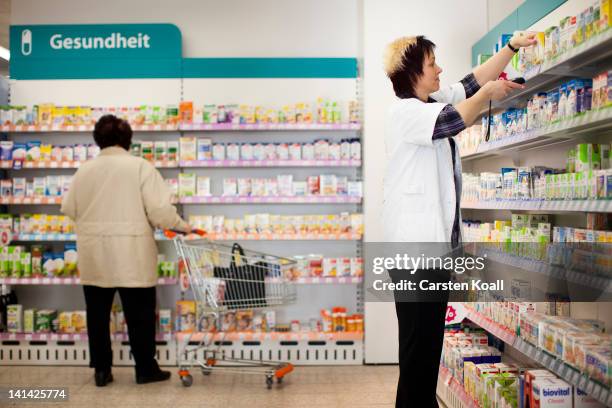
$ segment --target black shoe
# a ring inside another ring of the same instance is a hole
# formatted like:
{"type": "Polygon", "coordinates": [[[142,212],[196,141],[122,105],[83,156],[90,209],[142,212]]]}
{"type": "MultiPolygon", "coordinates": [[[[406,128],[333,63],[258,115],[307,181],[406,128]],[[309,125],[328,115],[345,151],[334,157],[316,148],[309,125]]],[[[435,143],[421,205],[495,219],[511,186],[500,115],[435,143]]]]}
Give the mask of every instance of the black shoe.
{"type": "Polygon", "coordinates": [[[101,387],[105,386],[109,383],[113,381],[113,377],[111,372],[109,371],[98,371],[100,372],[95,372],[95,380],[96,386],[101,387]]]}
{"type": "Polygon", "coordinates": [[[172,372],[159,370],[155,373],[151,375],[138,376],[137,374],[136,379],[136,383],[139,384],[145,384],[155,382],[165,381],[171,378],[171,373],[172,372]]]}

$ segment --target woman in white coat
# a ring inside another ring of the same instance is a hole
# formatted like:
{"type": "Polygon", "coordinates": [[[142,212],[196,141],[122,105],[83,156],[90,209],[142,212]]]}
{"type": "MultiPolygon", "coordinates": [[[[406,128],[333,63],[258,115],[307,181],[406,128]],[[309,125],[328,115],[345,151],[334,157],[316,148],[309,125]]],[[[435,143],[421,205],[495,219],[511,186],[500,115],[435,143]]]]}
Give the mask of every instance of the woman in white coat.
{"type": "Polygon", "coordinates": [[[90,366],[95,368],[95,381],[97,386],[104,386],[113,379],[111,374],[112,356],[109,328],[110,313],[115,291],[119,292],[127,324],[131,350],[135,360],[136,382],[140,384],[168,379],[171,373],[160,370],[155,358],[155,328],[157,249],[154,237],[154,228],[175,229],[189,231],[189,225],[181,219],[171,201],[171,195],[162,177],[152,164],[129,153],[132,131],[128,123],[111,115],[104,115],[95,125],[94,140],[101,149],[100,155],[95,159],[83,164],[76,173],[69,190],[63,200],[61,211],[76,222],[78,266],[85,296],[90,357],[90,366]]]}
{"type": "MultiPolygon", "coordinates": [[[[458,148],[452,137],[473,123],[488,101],[502,99],[513,90],[523,87],[517,83],[497,79],[518,48],[535,44],[534,36],[513,37],[507,46],[456,84],[441,90],[439,76],[442,71],[436,63],[433,43],[422,36],[398,38],[387,47],[385,58],[385,70],[392,83],[397,99],[389,109],[385,135],[387,160],[384,188],[383,225],[386,242],[433,243],[449,249],[456,249],[461,241],[459,204],[461,193],[461,162],[458,148]]],[[[398,319],[400,376],[397,390],[396,407],[437,407],[436,387],[448,293],[443,291],[427,297],[420,293],[412,298],[403,298],[396,291],[396,310],[398,319]]],[[[410,280],[443,280],[449,276],[449,271],[419,270],[410,280]]],[[[395,270],[390,272],[394,281],[408,277],[408,271],[395,270]]]]}

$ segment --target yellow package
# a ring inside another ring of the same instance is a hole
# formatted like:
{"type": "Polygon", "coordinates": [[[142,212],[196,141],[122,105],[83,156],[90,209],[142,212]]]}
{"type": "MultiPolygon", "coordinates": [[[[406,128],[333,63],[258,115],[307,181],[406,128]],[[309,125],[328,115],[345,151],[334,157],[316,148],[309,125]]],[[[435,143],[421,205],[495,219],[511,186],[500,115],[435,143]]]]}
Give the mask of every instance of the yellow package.
{"type": "MultiPolygon", "coordinates": [[[[267,118],[266,111],[262,106],[256,106],[255,109],[255,115],[254,122],[257,123],[266,123],[268,122],[267,118]]],[[[249,123],[251,122],[246,122],[249,123]]]]}
{"type": "Polygon", "coordinates": [[[64,118],[63,125],[66,126],[74,125],[78,125],[79,121],[79,114],[80,108],[76,106],[67,106],[65,107],[64,108],[64,118]]]}
{"type": "MultiPolygon", "coordinates": [[[[44,233],[43,232],[44,228],[43,227],[43,222],[42,215],[40,214],[33,214],[31,218],[30,219],[29,228],[29,233],[34,234],[44,233]]],[[[46,222],[46,216],[44,221],[46,222]]]]}
{"type": "Polygon", "coordinates": [[[274,124],[279,122],[278,113],[279,112],[275,109],[267,109],[266,114],[268,124],[269,123],[274,123],[274,124]]]}
{"type": "Polygon", "coordinates": [[[38,114],[37,121],[38,125],[51,125],[53,116],[54,108],[54,104],[42,104],[38,106],[38,114]]]}
{"type": "Polygon", "coordinates": [[[303,108],[302,115],[302,119],[303,123],[310,124],[313,122],[313,118],[311,105],[307,103],[305,103],[303,108]]]}
{"type": "Polygon", "coordinates": [[[601,0],[600,11],[599,32],[602,32],[612,25],[612,13],[611,15],[612,7],[612,0],[601,0]]]}
{"type": "Polygon", "coordinates": [[[41,144],[40,147],[40,160],[43,161],[50,161],[51,159],[51,155],[53,146],[50,144],[41,144]]]}
{"type": "Polygon", "coordinates": [[[283,109],[283,115],[287,124],[294,124],[296,121],[295,109],[294,106],[284,106],[283,109]]]}
{"type": "Polygon", "coordinates": [[[63,106],[55,106],[53,107],[52,116],[52,125],[55,126],[64,126],[66,108],[63,106]]]}
{"type": "Polygon", "coordinates": [[[62,333],[74,333],[73,327],[72,324],[71,312],[60,312],[58,319],[59,323],[59,332],[62,333]]]}
{"type": "Polygon", "coordinates": [[[359,235],[363,235],[364,231],[363,218],[363,214],[351,214],[351,232],[359,235]]]}
{"type": "Polygon", "coordinates": [[[75,333],[87,333],[86,312],[84,311],[75,311],[71,313],[71,318],[72,328],[75,333]]]}

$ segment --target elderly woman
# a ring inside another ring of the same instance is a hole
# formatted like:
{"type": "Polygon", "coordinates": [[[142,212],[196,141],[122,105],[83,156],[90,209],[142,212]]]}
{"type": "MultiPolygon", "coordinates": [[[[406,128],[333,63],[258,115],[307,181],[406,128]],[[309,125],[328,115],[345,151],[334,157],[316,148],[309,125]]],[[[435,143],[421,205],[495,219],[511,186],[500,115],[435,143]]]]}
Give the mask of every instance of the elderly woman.
{"type": "Polygon", "coordinates": [[[138,384],[167,380],[170,376],[169,372],[160,370],[155,358],[155,327],[157,249],[154,237],[155,228],[173,229],[189,231],[189,225],[177,214],[177,210],[171,203],[171,195],[162,177],[152,164],[129,153],[132,131],[128,123],[111,115],[105,115],[95,124],[94,139],[102,151],[97,158],[82,165],[76,173],[69,190],[62,203],[61,211],[76,222],[78,256],[78,268],[85,295],[90,356],[90,366],[95,368],[95,381],[97,386],[104,386],[113,380],[111,372],[112,356],[109,328],[110,313],[115,292],[119,292],[128,328],[130,347],[135,360],[136,380],[138,384]]]}
{"type": "MultiPolygon", "coordinates": [[[[497,79],[518,49],[536,43],[533,36],[514,36],[503,49],[456,84],[440,89],[440,77],[442,70],[436,63],[434,51],[435,45],[423,36],[398,38],[387,47],[385,59],[385,70],[392,83],[397,99],[390,107],[386,125],[386,141],[387,164],[384,186],[383,228],[386,242],[406,242],[419,243],[425,249],[427,243],[441,243],[450,250],[457,248],[461,240],[460,224],[461,162],[458,148],[453,137],[472,124],[489,101],[502,99],[510,92],[523,86],[516,83],[497,79]]],[[[416,293],[412,298],[395,293],[399,333],[399,357],[400,373],[395,407],[437,407],[436,388],[439,361],[441,352],[448,291],[441,291],[435,294],[416,293]]],[[[406,271],[399,270],[389,271],[393,280],[410,279],[436,281],[448,280],[449,271],[429,269],[417,271],[413,277],[406,271]]]]}

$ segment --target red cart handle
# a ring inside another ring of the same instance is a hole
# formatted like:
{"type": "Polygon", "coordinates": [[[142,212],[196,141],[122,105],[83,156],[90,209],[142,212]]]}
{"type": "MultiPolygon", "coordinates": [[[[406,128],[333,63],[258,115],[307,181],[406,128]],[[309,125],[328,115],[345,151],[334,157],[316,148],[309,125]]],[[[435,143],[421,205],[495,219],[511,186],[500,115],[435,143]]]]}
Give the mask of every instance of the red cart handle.
{"type": "MultiPolygon", "coordinates": [[[[176,236],[181,235],[186,235],[188,234],[183,231],[170,229],[166,229],[165,231],[164,229],[164,236],[165,236],[170,239],[174,239],[176,236]]],[[[206,231],[205,231],[201,229],[192,229],[191,233],[199,235],[200,237],[204,237],[207,235],[206,231]]]]}

